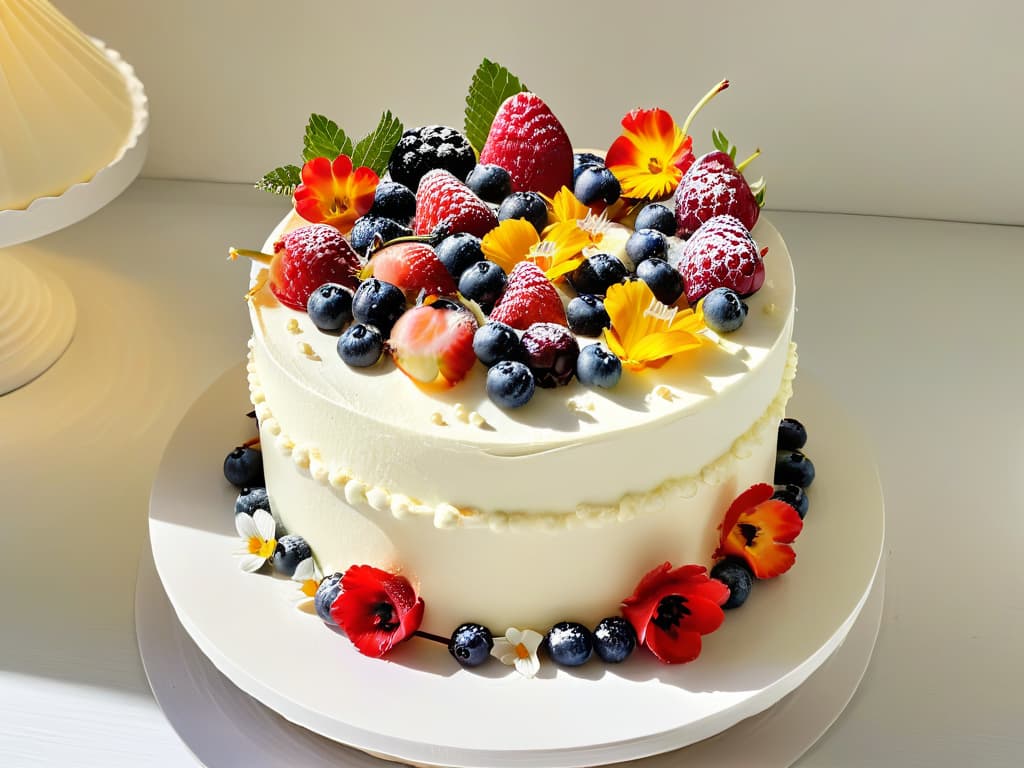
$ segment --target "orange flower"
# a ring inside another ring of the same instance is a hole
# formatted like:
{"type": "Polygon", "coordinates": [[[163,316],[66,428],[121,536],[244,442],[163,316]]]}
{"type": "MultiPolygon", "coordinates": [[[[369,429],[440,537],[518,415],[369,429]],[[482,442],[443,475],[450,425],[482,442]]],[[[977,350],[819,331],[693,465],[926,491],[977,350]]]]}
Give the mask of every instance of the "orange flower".
{"type": "Polygon", "coordinates": [[[293,195],[296,213],[309,222],[328,224],[347,234],[357,219],[368,212],[372,204],[379,178],[373,170],[364,166],[354,169],[350,157],[340,154],[332,163],[325,157],[317,157],[305,163],[301,171],[302,182],[296,189],[293,195]]]}
{"type": "Polygon", "coordinates": [[[721,533],[719,545],[712,557],[736,556],[745,560],[758,579],[772,578],[786,572],[795,563],[796,555],[790,545],[802,530],[802,521],[794,508],[783,501],[771,499],[774,489],[772,485],[762,483],[753,486],[742,494],[731,504],[720,527],[721,533]]]}
{"type": "Polygon", "coordinates": [[[576,221],[562,221],[545,230],[546,234],[542,240],[531,223],[523,219],[506,219],[482,239],[481,248],[485,256],[496,263],[508,274],[518,262],[526,260],[534,261],[550,280],[555,280],[573,270],[583,261],[582,249],[590,243],[589,235],[577,226],[576,221]]]}
{"type": "Polygon", "coordinates": [[[639,280],[633,280],[623,284],[613,285],[608,289],[604,302],[611,321],[611,327],[604,330],[604,338],[611,351],[619,357],[628,369],[638,371],[648,367],[657,367],[665,363],[670,356],[698,348],[707,341],[700,333],[705,327],[702,313],[668,306],[658,301],[647,284],[639,280]]]}
{"type": "Polygon", "coordinates": [[[661,109],[636,109],[627,114],[621,121],[624,131],[613,143],[607,152],[606,165],[620,181],[623,196],[629,198],[662,199],[675,189],[687,168],[693,163],[692,140],[678,127],[669,113],[661,109]]]}

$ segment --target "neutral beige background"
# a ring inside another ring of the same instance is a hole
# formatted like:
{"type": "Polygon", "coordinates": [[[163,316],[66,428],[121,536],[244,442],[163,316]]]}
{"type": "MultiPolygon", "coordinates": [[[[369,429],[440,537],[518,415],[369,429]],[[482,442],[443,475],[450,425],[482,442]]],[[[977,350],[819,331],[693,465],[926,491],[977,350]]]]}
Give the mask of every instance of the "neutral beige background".
{"type": "Polygon", "coordinates": [[[701,115],[694,129],[698,151],[709,150],[711,128],[721,128],[745,151],[759,144],[765,152],[752,169],[768,179],[768,208],[866,213],[987,222],[1024,224],[1024,52],[1024,4],[1007,0],[900,3],[875,0],[835,3],[806,0],[773,3],[683,2],[448,2],[309,0],[54,0],[82,28],[122,51],[144,80],[152,103],[151,145],[146,176],[249,182],[276,165],[297,160],[304,123],[311,110],[326,113],[357,137],[371,128],[382,110],[390,108],[409,126],[437,121],[461,126],[464,98],[472,72],[483,56],[502,62],[542,96],[561,119],[577,146],[606,147],[618,133],[618,119],[635,106],[663,106],[681,122],[694,101],[723,76],[734,84],[701,115]]]}

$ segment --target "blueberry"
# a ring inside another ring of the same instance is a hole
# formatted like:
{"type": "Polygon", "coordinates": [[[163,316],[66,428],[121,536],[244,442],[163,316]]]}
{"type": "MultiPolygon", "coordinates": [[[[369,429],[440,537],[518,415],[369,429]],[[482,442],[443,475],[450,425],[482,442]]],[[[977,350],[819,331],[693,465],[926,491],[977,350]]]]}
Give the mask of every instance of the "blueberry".
{"type": "Polygon", "coordinates": [[[607,389],[612,388],[619,382],[622,372],[621,360],[600,344],[591,344],[586,346],[581,350],[577,363],[577,377],[582,384],[592,387],[598,387],[607,389]]]}
{"type": "Polygon", "coordinates": [[[581,169],[574,182],[574,196],[585,205],[589,205],[601,201],[609,205],[617,201],[621,194],[621,187],[619,181],[610,170],[602,166],[589,165],[581,169]]]}
{"type": "Polygon", "coordinates": [[[471,623],[464,623],[455,629],[451,636],[448,646],[449,653],[454,657],[459,664],[465,667],[475,667],[487,660],[493,647],[493,640],[491,632],[485,627],[479,624],[471,623]]]}
{"type": "Polygon", "coordinates": [[[547,207],[540,195],[534,192],[514,192],[502,201],[498,211],[497,217],[499,221],[510,219],[525,219],[530,222],[539,234],[547,224],[547,207]]]}
{"type": "Polygon", "coordinates": [[[279,538],[272,559],[272,565],[277,572],[289,577],[293,576],[299,563],[312,556],[311,550],[307,542],[300,535],[288,534],[279,538]]]}
{"type": "Polygon", "coordinates": [[[469,233],[462,232],[453,234],[441,240],[435,248],[435,252],[450,274],[457,280],[467,268],[485,258],[481,248],[481,239],[469,233]]]}
{"type": "Polygon", "coordinates": [[[410,236],[413,230],[389,218],[368,214],[356,220],[349,236],[350,245],[359,255],[368,256],[368,250],[376,241],[379,245],[398,237],[410,236]]]}
{"type": "Polygon", "coordinates": [[[584,625],[574,622],[559,622],[550,629],[545,638],[550,656],[557,663],[563,666],[579,666],[585,663],[590,659],[593,652],[593,637],[590,631],[584,625]]]}
{"type": "Polygon", "coordinates": [[[239,446],[232,450],[225,458],[223,468],[225,478],[233,485],[240,488],[252,487],[265,485],[264,478],[262,456],[261,451],[248,447],[239,446]]]}
{"type": "Polygon", "coordinates": [[[809,508],[809,499],[807,495],[800,486],[792,484],[788,484],[776,489],[772,497],[774,499],[780,500],[792,506],[797,512],[800,518],[804,519],[809,508]]]}
{"type": "Polygon", "coordinates": [[[478,164],[470,173],[466,181],[467,186],[479,197],[485,201],[497,204],[502,202],[506,197],[512,193],[512,181],[509,172],[500,166],[492,164],[478,164]]]}
{"type": "Polygon", "coordinates": [[[650,258],[666,258],[668,244],[665,235],[660,231],[653,229],[638,229],[630,235],[626,243],[625,250],[627,255],[636,267],[643,261],[650,258]]]}
{"type": "Polygon", "coordinates": [[[270,513],[271,509],[266,488],[261,486],[249,487],[242,488],[240,493],[236,499],[234,508],[235,514],[243,514],[253,515],[257,509],[262,509],[270,513]]]}
{"type": "Polygon", "coordinates": [[[524,363],[517,361],[501,361],[490,368],[487,374],[486,385],[486,391],[491,400],[500,407],[508,409],[514,409],[525,405],[532,398],[536,386],[533,374],[524,363]]]}
{"type": "Polygon", "coordinates": [[[780,421],[778,435],[777,448],[785,450],[798,450],[803,448],[807,441],[807,433],[803,424],[797,420],[792,418],[785,418],[780,421]]]}
{"type": "Polygon", "coordinates": [[[522,361],[525,353],[519,337],[515,330],[503,323],[494,321],[480,326],[474,334],[473,343],[473,350],[479,360],[485,365],[489,367],[504,360],[515,360],[522,361]]]}
{"type": "Polygon", "coordinates": [[[314,605],[317,615],[326,623],[336,626],[336,622],[330,613],[330,609],[341,590],[341,580],[344,573],[337,572],[324,578],[321,582],[314,597],[314,605]]]}
{"type": "Polygon", "coordinates": [[[643,261],[637,266],[636,273],[638,278],[648,285],[657,300],[667,305],[675,303],[683,293],[683,283],[681,273],[662,258],[650,258],[643,261]]]}
{"type": "Polygon", "coordinates": [[[345,363],[352,367],[368,367],[374,365],[381,358],[384,348],[384,340],[380,331],[375,326],[357,323],[352,325],[342,333],[338,340],[337,347],[338,354],[345,363]]]}
{"type": "Polygon", "coordinates": [[[730,590],[730,595],[727,601],[721,606],[725,609],[730,609],[740,607],[746,602],[752,587],[754,578],[747,564],[741,559],[733,557],[727,557],[714,565],[709,573],[711,577],[724,583],[730,590]]]}
{"type": "Polygon", "coordinates": [[[624,281],[628,273],[625,266],[618,258],[606,253],[599,253],[586,258],[570,275],[570,280],[577,293],[586,294],[604,295],[610,286],[624,281]]]}
{"type": "Polygon", "coordinates": [[[796,485],[802,488],[808,488],[815,478],[815,469],[812,461],[801,452],[794,449],[794,451],[781,451],[777,452],[774,480],[774,484],[796,485]]]}
{"type": "Polygon", "coordinates": [[[466,297],[476,302],[485,310],[491,307],[501,295],[505,288],[507,281],[506,275],[499,265],[490,261],[484,260],[473,264],[462,273],[459,279],[458,286],[459,292],[466,297]]]}
{"type": "Polygon", "coordinates": [[[325,283],[311,293],[307,303],[307,312],[311,320],[317,328],[323,331],[334,331],[339,330],[345,325],[352,320],[352,309],[353,291],[347,287],[334,283],[325,283]]]}
{"type": "Polygon", "coordinates": [[[674,212],[664,205],[653,203],[646,206],[638,213],[635,223],[635,229],[653,229],[669,236],[675,236],[677,229],[677,222],[674,212]]]}
{"type": "Polygon", "coordinates": [[[717,333],[728,333],[736,330],[741,327],[747,315],[748,308],[735,291],[724,287],[719,287],[708,293],[703,299],[703,311],[706,325],[717,333]]]}
{"type": "Polygon", "coordinates": [[[615,616],[602,619],[595,628],[593,633],[594,641],[594,649],[601,660],[607,663],[621,663],[633,652],[637,643],[637,638],[634,628],[626,619],[620,616],[615,616]]]}
{"type": "Polygon", "coordinates": [[[359,323],[373,325],[385,336],[389,334],[394,324],[405,310],[406,304],[405,294],[395,285],[373,278],[369,278],[361,283],[353,295],[352,313],[355,320],[359,323]]]}
{"type": "Polygon", "coordinates": [[[577,335],[586,336],[599,336],[603,328],[610,327],[610,318],[600,297],[589,294],[581,294],[570,300],[567,309],[567,319],[569,328],[577,335]]]}
{"type": "Polygon", "coordinates": [[[415,192],[408,187],[395,181],[381,181],[376,188],[373,201],[369,213],[375,216],[384,217],[403,224],[408,224],[415,214],[416,206],[415,192]]]}
{"type": "Polygon", "coordinates": [[[575,153],[573,156],[573,183],[575,183],[580,173],[587,167],[605,167],[605,161],[597,155],[592,153],[575,153]]]}

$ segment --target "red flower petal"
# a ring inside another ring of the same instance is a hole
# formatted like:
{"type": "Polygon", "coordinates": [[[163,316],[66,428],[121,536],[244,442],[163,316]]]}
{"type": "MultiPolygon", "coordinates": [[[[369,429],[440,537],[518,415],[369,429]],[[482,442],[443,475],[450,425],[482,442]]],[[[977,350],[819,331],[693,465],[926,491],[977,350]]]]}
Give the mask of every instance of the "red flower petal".
{"type": "Polygon", "coordinates": [[[365,565],[356,565],[347,570],[341,580],[342,591],[331,607],[331,615],[361,653],[374,657],[382,657],[395,645],[413,634],[421,624],[425,606],[423,599],[417,597],[412,587],[404,577],[365,565]]]}
{"type": "Polygon", "coordinates": [[[347,155],[341,154],[331,164],[331,174],[337,179],[343,179],[349,175],[353,169],[353,165],[351,160],[347,155]]]}
{"type": "Polygon", "coordinates": [[[752,487],[739,496],[730,507],[723,521],[719,545],[712,557],[736,556],[743,558],[747,562],[755,576],[760,579],[772,578],[786,572],[795,563],[796,555],[790,545],[802,530],[802,521],[796,511],[785,502],[770,499],[773,492],[772,485],[760,484],[752,487]]]}
{"type": "Polygon", "coordinates": [[[650,633],[646,645],[651,652],[661,661],[668,664],[681,663],[686,663],[695,659],[699,656],[702,647],[701,634],[697,632],[687,631],[678,631],[674,633],[667,633],[655,627],[650,633]]]}
{"type": "Polygon", "coordinates": [[[331,162],[325,157],[315,157],[304,164],[301,170],[301,179],[304,184],[314,188],[324,184],[331,184],[333,176],[331,162]]]}

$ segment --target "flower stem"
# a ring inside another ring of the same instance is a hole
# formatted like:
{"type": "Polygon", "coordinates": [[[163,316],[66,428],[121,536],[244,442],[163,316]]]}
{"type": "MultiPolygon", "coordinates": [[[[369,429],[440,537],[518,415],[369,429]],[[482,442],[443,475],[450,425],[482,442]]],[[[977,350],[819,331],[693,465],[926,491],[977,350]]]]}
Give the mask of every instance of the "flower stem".
{"type": "Polygon", "coordinates": [[[682,134],[688,135],[690,126],[697,114],[715,95],[729,87],[729,82],[727,79],[721,81],[708,92],[692,109],[682,127],[682,134]]]}
{"type": "Polygon", "coordinates": [[[421,630],[416,630],[413,634],[428,640],[442,644],[447,646],[449,642],[449,639],[421,630]]]}
{"type": "Polygon", "coordinates": [[[273,255],[254,250],[245,249],[229,248],[229,260],[236,260],[240,255],[251,259],[265,265],[269,266],[273,258],[273,255]]]}
{"type": "Polygon", "coordinates": [[[761,149],[757,148],[752,155],[747,158],[740,163],[736,167],[737,171],[742,172],[744,168],[748,165],[761,154],[761,149]]]}

